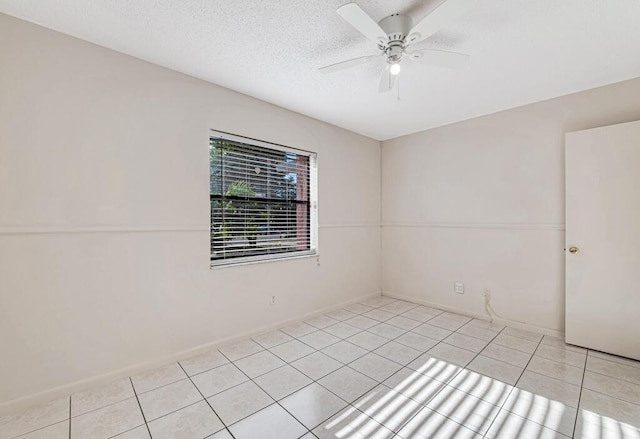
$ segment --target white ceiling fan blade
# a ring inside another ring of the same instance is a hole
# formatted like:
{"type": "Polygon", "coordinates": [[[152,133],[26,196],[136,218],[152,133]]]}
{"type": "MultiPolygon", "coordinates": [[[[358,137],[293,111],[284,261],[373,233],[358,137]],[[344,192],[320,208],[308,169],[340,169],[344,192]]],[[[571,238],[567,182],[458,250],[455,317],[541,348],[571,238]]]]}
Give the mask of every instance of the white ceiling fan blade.
{"type": "Polygon", "coordinates": [[[425,49],[413,52],[406,54],[411,58],[432,66],[450,68],[461,68],[467,63],[470,57],[470,55],[454,52],[430,49],[425,49]]]}
{"type": "Polygon", "coordinates": [[[413,27],[409,33],[408,42],[413,43],[427,38],[443,28],[445,28],[461,16],[473,6],[476,0],[447,0],[443,3],[431,13],[425,17],[413,27]]]}
{"type": "Polygon", "coordinates": [[[377,44],[382,41],[383,45],[387,40],[387,36],[383,29],[365,12],[355,3],[348,3],[338,8],[337,13],[345,20],[349,23],[366,37],[377,44]]]}
{"type": "Polygon", "coordinates": [[[326,74],[335,72],[352,67],[363,64],[373,59],[377,58],[382,55],[370,55],[356,58],[348,60],[325,66],[319,69],[320,72],[326,74]]]}
{"type": "Polygon", "coordinates": [[[378,91],[382,93],[390,91],[393,87],[395,82],[396,75],[392,75],[390,72],[390,67],[388,64],[383,71],[380,79],[378,91]]]}

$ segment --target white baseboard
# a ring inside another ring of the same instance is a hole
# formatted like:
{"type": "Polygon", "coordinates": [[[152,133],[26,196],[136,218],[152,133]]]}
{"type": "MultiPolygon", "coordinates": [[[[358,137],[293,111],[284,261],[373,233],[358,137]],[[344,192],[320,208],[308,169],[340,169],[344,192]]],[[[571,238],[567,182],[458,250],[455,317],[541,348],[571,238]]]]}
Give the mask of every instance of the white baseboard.
{"type": "MultiPolygon", "coordinates": [[[[411,296],[400,295],[389,291],[383,291],[382,294],[384,296],[416,303],[427,306],[483,320],[489,321],[490,319],[488,315],[445,305],[438,303],[432,302],[411,296]]],[[[500,325],[503,325],[519,329],[527,330],[561,338],[564,338],[564,332],[553,329],[502,318],[498,317],[494,317],[493,322],[500,325]]]]}
{"type": "Polygon", "coordinates": [[[246,339],[263,333],[269,332],[292,323],[303,321],[374,297],[381,296],[381,292],[377,291],[331,306],[273,324],[244,332],[233,336],[221,339],[169,355],[152,359],[148,361],[89,378],[77,381],[31,395],[0,404],[0,416],[20,411],[24,409],[42,404],[102,385],[174,362],[188,358],[218,347],[246,339]]]}

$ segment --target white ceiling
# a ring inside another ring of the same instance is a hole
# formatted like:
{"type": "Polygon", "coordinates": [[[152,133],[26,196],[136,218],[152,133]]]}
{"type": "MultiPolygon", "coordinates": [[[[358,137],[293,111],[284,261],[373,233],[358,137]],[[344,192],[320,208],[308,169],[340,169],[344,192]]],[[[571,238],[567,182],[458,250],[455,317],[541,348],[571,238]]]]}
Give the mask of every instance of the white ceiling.
{"type": "MultiPolygon", "coordinates": [[[[376,53],[377,49],[334,11],[347,0],[0,0],[0,11],[226,87],[377,139],[383,140],[537,101],[640,76],[640,0],[477,0],[477,6],[449,28],[443,29],[420,45],[425,47],[451,50],[471,54],[471,59],[463,70],[449,70],[410,64],[401,73],[400,102],[395,93],[377,94],[377,81],[383,61],[328,75],[319,74],[319,67],[353,57],[376,53]]],[[[443,0],[356,0],[376,21],[393,13],[409,13],[416,21],[439,5],[443,0]]]]}

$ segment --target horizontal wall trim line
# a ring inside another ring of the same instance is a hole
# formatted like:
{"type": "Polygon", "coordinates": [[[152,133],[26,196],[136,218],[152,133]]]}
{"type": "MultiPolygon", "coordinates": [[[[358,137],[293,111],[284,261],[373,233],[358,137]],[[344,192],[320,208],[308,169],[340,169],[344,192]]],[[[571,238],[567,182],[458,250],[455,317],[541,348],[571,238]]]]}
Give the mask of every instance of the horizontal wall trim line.
{"type": "MultiPolygon", "coordinates": [[[[68,226],[0,226],[0,235],[17,235],[40,234],[75,234],[98,233],[154,233],[177,232],[207,232],[210,230],[208,225],[202,226],[186,226],[174,225],[160,226],[154,225],[134,226],[128,225],[108,226],[102,225],[91,226],[72,225],[68,226]]],[[[328,223],[317,226],[321,229],[344,228],[361,228],[380,227],[380,223],[328,223]]]]}
{"type": "Polygon", "coordinates": [[[372,228],[379,227],[382,225],[379,223],[325,223],[318,226],[320,229],[326,228],[372,228]]]}
{"type": "Polygon", "coordinates": [[[546,230],[565,231],[565,223],[493,223],[471,222],[467,223],[457,222],[384,222],[381,227],[394,228],[448,228],[471,229],[483,229],[506,230],[546,230]]]}

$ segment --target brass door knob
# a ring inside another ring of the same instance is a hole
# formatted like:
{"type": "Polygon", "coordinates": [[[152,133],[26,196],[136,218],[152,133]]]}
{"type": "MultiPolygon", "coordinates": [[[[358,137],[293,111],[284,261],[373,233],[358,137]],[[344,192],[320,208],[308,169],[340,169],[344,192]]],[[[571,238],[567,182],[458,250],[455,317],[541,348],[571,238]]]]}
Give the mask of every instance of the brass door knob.
{"type": "Polygon", "coordinates": [[[573,254],[577,253],[579,250],[580,249],[574,246],[573,246],[569,248],[569,252],[573,254]]]}

